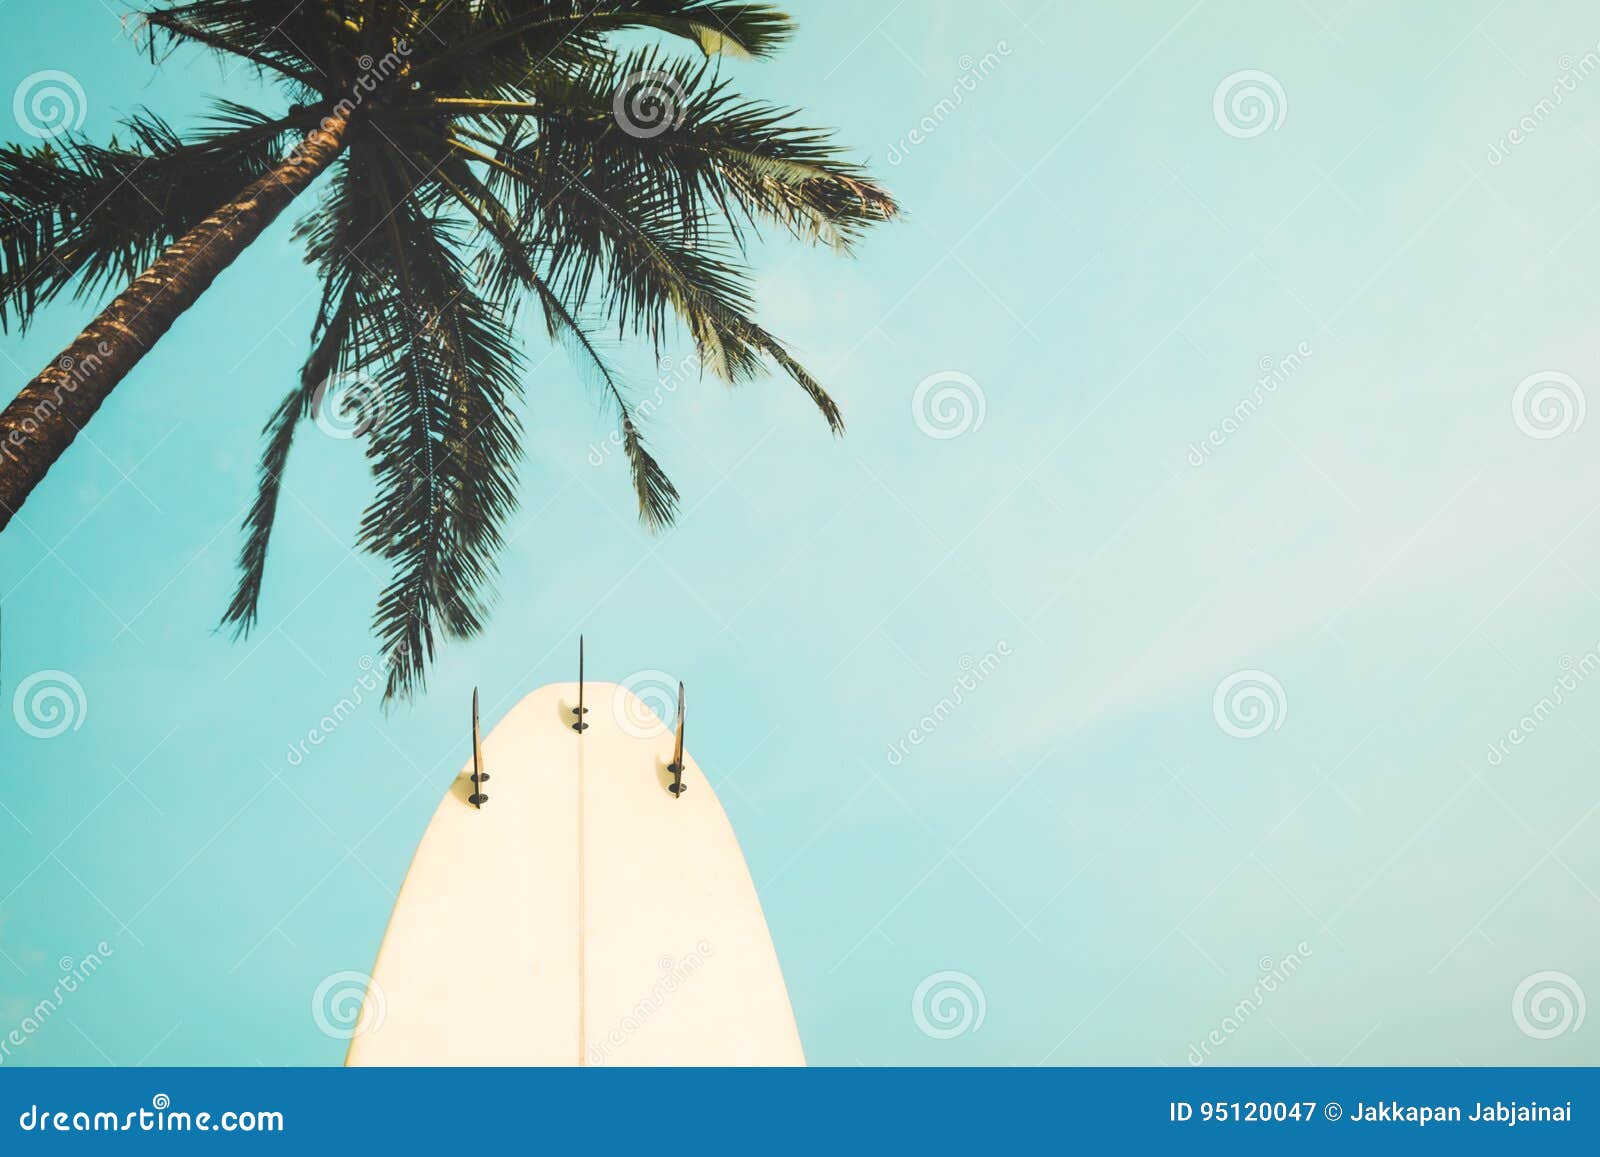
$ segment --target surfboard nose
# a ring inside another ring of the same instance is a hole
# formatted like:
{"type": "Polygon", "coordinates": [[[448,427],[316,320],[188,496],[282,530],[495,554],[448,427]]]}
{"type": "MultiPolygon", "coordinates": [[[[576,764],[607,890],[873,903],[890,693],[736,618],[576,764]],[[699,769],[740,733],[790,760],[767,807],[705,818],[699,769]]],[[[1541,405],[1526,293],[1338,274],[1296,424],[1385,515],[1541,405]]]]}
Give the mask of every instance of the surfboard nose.
{"type": "MultiPolygon", "coordinates": [[[[679,680],[663,672],[646,672],[623,683],[596,681],[551,683],[530,692],[510,708],[493,727],[511,719],[536,718],[555,719],[571,729],[574,723],[581,721],[591,726],[601,719],[608,719],[625,734],[642,739],[673,735],[679,718],[678,701],[679,680]],[[585,715],[576,714],[581,703],[585,715]]],[[[485,713],[492,716],[491,706],[485,713]]]]}
{"type": "MultiPolygon", "coordinates": [[[[482,735],[424,833],[393,910],[367,993],[376,1027],[351,1041],[347,1064],[804,1064],[804,1058],[775,951],[736,836],[713,790],[680,741],[682,713],[678,682],[665,674],[659,680],[583,683],[589,729],[573,730],[579,683],[550,684],[524,696],[482,735]],[[494,775],[494,798],[479,810],[465,800],[475,772],[494,775]],[[465,996],[458,982],[462,959],[497,962],[465,996]],[[662,864],[674,865],[675,887],[660,888],[662,864]]],[[[484,697],[485,722],[495,707],[484,697]]]]}

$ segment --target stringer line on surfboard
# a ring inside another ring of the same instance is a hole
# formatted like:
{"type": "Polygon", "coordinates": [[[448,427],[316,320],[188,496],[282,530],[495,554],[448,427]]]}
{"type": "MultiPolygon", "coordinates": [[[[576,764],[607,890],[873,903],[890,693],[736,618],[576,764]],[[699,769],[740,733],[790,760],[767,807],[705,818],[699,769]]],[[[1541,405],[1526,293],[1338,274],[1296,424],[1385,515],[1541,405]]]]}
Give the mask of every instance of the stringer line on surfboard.
{"type": "Polygon", "coordinates": [[[584,831],[584,793],[585,753],[581,739],[588,726],[584,719],[587,709],[583,705],[583,638],[580,634],[579,677],[579,702],[574,712],[575,720],[572,726],[579,736],[576,765],[577,794],[576,813],[577,936],[576,941],[577,969],[577,1067],[584,1067],[587,1033],[585,977],[586,973],[586,922],[587,902],[585,890],[587,871],[584,831]]]}

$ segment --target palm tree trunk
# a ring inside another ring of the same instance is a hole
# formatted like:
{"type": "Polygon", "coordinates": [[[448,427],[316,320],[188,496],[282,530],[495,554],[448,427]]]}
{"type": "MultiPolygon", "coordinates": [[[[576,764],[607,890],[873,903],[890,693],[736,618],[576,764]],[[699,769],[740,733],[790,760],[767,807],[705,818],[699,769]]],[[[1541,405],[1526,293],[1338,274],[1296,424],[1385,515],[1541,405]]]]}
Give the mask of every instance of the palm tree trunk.
{"type": "Polygon", "coordinates": [[[170,245],[150,268],[118,295],[70,345],[35,377],[0,414],[0,530],[4,529],[15,513],[115,387],[229,264],[331,163],[343,147],[347,120],[330,115],[277,165],[170,245]]]}

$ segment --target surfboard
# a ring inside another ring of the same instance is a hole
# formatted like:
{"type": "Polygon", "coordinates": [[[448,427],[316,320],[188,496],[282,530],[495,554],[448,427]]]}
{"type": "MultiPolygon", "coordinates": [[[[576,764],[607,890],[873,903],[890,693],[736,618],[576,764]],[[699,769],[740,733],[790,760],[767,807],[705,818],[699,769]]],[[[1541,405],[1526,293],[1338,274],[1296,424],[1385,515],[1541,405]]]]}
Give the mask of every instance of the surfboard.
{"type": "Polygon", "coordinates": [[[737,838],[707,779],[687,751],[674,760],[675,735],[637,696],[617,684],[584,684],[585,730],[576,731],[579,684],[549,685],[527,696],[487,734],[443,798],[424,833],[394,904],[346,1057],[346,1065],[802,1065],[804,1055],[773,942],[737,838]]]}

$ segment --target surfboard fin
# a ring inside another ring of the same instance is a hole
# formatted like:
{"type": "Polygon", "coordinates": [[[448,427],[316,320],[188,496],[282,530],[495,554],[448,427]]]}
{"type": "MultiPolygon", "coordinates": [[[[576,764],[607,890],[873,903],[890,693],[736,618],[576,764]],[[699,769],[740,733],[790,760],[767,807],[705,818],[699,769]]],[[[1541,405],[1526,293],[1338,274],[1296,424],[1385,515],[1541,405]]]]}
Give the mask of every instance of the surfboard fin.
{"type": "Polygon", "coordinates": [[[583,718],[589,711],[584,705],[584,639],[580,633],[579,675],[578,680],[578,705],[572,710],[576,720],[571,725],[572,729],[580,734],[590,726],[583,718]]]}
{"type": "Polygon", "coordinates": [[[675,797],[680,798],[686,787],[682,781],[684,766],[683,760],[685,701],[684,683],[680,680],[678,698],[677,727],[673,762],[668,765],[668,770],[673,774],[674,780],[668,789],[675,797]]]}
{"type": "Polygon", "coordinates": [[[469,802],[480,809],[489,797],[482,789],[482,784],[490,778],[489,773],[483,772],[479,717],[479,696],[478,689],[474,687],[472,711],[473,783],[473,792],[469,797],[469,802]]]}

